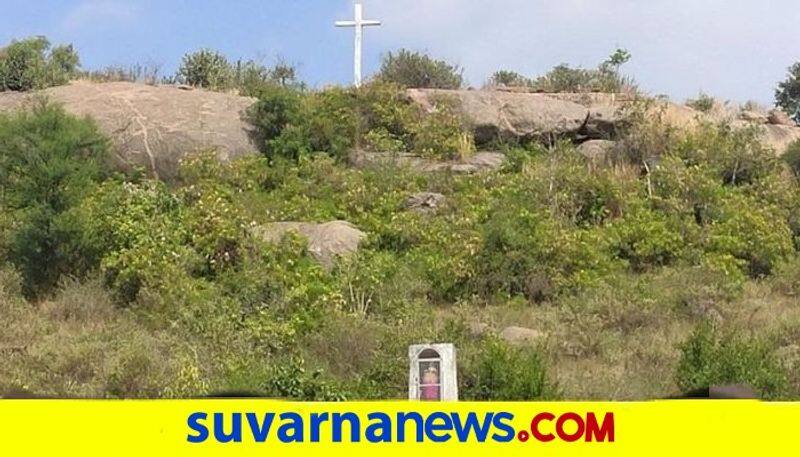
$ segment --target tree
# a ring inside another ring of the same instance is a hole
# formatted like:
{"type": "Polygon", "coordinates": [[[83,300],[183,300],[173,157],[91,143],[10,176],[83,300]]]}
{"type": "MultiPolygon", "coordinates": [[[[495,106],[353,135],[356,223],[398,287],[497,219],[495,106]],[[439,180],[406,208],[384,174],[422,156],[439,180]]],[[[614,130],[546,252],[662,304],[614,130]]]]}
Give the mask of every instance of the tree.
{"type": "Polygon", "coordinates": [[[459,67],[442,60],[436,60],[422,53],[402,49],[396,53],[388,53],[383,61],[381,69],[377,77],[381,81],[395,83],[406,87],[417,88],[458,89],[462,87],[463,81],[463,70],[459,67]]]}
{"type": "Polygon", "coordinates": [[[786,80],[778,84],[776,91],[776,105],[789,113],[795,121],[800,123],[800,61],[789,67],[789,73],[786,80]]]}
{"type": "Polygon", "coordinates": [[[14,223],[7,232],[0,234],[0,251],[6,252],[9,260],[23,274],[25,293],[30,296],[49,291],[63,273],[74,273],[86,266],[88,256],[70,257],[68,246],[78,243],[75,228],[69,218],[69,210],[77,205],[107,173],[105,169],[108,151],[108,140],[100,134],[92,120],[74,118],[57,106],[42,104],[31,110],[0,116],[0,211],[10,214],[14,223]]]}
{"type": "Polygon", "coordinates": [[[44,88],[67,83],[75,74],[79,66],[79,58],[71,45],[59,46],[51,49],[51,44],[47,38],[40,36],[18,41],[14,41],[8,46],[0,50],[0,91],[25,91],[44,88]]]}

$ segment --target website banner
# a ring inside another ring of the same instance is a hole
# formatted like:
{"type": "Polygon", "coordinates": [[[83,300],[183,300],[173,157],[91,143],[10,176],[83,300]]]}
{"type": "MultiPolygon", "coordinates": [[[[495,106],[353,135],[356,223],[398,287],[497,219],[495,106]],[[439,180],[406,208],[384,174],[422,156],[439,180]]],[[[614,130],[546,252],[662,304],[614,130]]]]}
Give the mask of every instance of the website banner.
{"type": "Polygon", "coordinates": [[[512,456],[727,455],[784,455],[798,452],[797,425],[800,421],[800,404],[741,401],[695,401],[691,400],[619,403],[452,403],[396,402],[353,403],[298,403],[245,399],[239,400],[125,401],[0,400],[0,455],[164,456],[291,456],[332,455],[355,456],[456,455],[460,457],[494,455],[512,456]]]}

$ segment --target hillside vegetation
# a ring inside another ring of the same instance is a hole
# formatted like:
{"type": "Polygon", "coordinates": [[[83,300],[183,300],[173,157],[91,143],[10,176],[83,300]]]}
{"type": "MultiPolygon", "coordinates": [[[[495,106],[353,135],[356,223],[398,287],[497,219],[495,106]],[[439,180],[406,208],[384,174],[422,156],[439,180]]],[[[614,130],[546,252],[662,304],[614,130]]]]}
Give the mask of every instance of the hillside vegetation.
{"type": "Polygon", "coordinates": [[[166,184],[142,173],[118,174],[107,167],[112,148],[91,119],[79,119],[46,102],[0,118],[0,314],[7,330],[0,334],[0,394],[71,397],[187,397],[235,391],[306,400],[405,398],[409,343],[452,341],[457,347],[461,399],[490,400],[660,398],[724,383],[750,383],[767,399],[800,398],[800,186],[796,143],[782,160],[759,142],[757,128],[735,130],[726,125],[704,125],[692,131],[677,131],[643,112],[623,131],[607,161],[589,161],[570,141],[497,143],[507,158],[502,168],[474,174],[422,170],[390,160],[355,169],[347,162],[351,150],[414,152],[432,159],[459,159],[476,151],[470,132],[446,99],[435,112],[424,112],[404,98],[402,82],[381,78],[361,89],[308,90],[300,84],[284,84],[270,72],[247,90],[260,99],[249,112],[263,153],[220,164],[212,151],[183,161],[177,182],[166,184]],[[346,220],[367,234],[358,251],[327,268],[315,259],[305,238],[289,233],[276,243],[259,236],[258,228],[279,221],[324,222],[346,220]],[[423,212],[409,207],[408,199],[422,192],[442,194],[441,203],[423,212]]]}

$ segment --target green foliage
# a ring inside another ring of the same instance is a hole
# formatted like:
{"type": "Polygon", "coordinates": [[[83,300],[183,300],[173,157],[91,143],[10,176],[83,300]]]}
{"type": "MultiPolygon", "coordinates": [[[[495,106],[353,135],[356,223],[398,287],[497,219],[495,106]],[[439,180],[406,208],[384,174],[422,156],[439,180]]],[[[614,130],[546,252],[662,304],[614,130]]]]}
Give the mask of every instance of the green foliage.
{"type": "Polygon", "coordinates": [[[789,166],[796,177],[800,178],[800,139],[792,143],[788,146],[786,151],[782,157],[783,159],[789,166]]]}
{"type": "Polygon", "coordinates": [[[532,83],[530,79],[514,71],[506,70],[499,70],[492,75],[489,80],[489,86],[522,87],[530,86],[532,83]]]}
{"type": "Polygon", "coordinates": [[[793,252],[792,238],[786,217],[779,208],[771,205],[758,204],[750,198],[732,198],[724,204],[718,221],[711,226],[709,232],[709,247],[712,251],[723,254],[728,254],[742,261],[751,276],[757,277],[770,274],[774,267],[793,252]]]}
{"type": "Polygon", "coordinates": [[[465,400],[476,401],[542,401],[551,400],[559,396],[557,389],[550,379],[542,356],[534,349],[513,348],[499,341],[489,340],[479,350],[467,364],[470,368],[469,372],[461,371],[461,395],[465,400]]]}
{"type": "Polygon", "coordinates": [[[602,92],[613,93],[629,91],[635,89],[632,80],[621,75],[619,71],[621,66],[629,61],[631,56],[626,50],[618,49],[595,69],[573,68],[566,64],[562,64],[555,67],[547,74],[534,80],[531,84],[535,90],[549,93],[568,92],[602,92]]]}
{"type": "Polygon", "coordinates": [[[676,374],[679,387],[686,392],[708,388],[715,385],[744,384],[752,386],[766,399],[775,399],[785,394],[786,382],[786,374],[775,356],[775,349],[772,342],[767,339],[743,336],[732,333],[722,333],[710,324],[706,323],[699,326],[685,343],[681,345],[681,357],[676,374]]]}
{"type": "Polygon", "coordinates": [[[612,229],[613,235],[612,247],[617,257],[627,260],[635,271],[641,271],[654,267],[667,265],[681,258],[684,245],[684,241],[680,234],[664,215],[646,208],[635,208],[618,221],[614,223],[612,229]]]}
{"type": "Polygon", "coordinates": [[[473,140],[451,100],[437,101],[437,109],[430,113],[425,113],[405,97],[401,87],[391,83],[375,82],[360,88],[329,88],[322,91],[305,93],[293,89],[276,87],[260,90],[260,100],[249,111],[249,121],[254,127],[256,138],[269,159],[282,158],[298,161],[316,153],[324,153],[340,160],[346,159],[353,148],[358,148],[381,152],[414,152],[428,157],[443,158],[454,158],[470,154],[474,149],[473,140]]]}
{"type": "Polygon", "coordinates": [[[6,244],[0,252],[5,251],[8,261],[17,266],[24,278],[26,296],[30,296],[45,292],[56,284],[60,275],[68,271],[78,272],[91,266],[91,261],[68,248],[76,238],[75,228],[67,212],[79,203],[106,174],[104,170],[108,152],[107,140],[97,130],[93,122],[68,115],[58,106],[40,103],[31,110],[0,116],[0,207],[9,213],[12,221],[0,244],[6,244]]]}
{"type": "Polygon", "coordinates": [[[185,84],[193,86],[215,90],[225,89],[229,87],[233,77],[232,72],[232,68],[226,57],[218,52],[207,49],[201,49],[201,50],[185,55],[179,68],[177,74],[179,80],[185,84]]]}
{"type": "Polygon", "coordinates": [[[238,90],[241,95],[248,96],[259,96],[262,91],[272,89],[275,85],[283,88],[298,86],[296,69],[288,63],[281,61],[271,69],[252,60],[231,62],[221,53],[208,49],[202,49],[185,55],[176,75],[176,80],[184,84],[216,91],[238,90]]]}
{"type": "Polygon", "coordinates": [[[0,91],[25,91],[66,84],[76,75],[79,67],[79,57],[71,45],[65,45],[52,48],[50,42],[44,37],[39,36],[18,41],[13,41],[7,47],[0,49],[0,91]]]}
{"type": "Polygon", "coordinates": [[[321,371],[308,372],[304,366],[303,359],[292,359],[279,362],[267,372],[267,379],[262,385],[263,395],[268,397],[301,401],[346,401],[346,395],[340,390],[329,382],[323,379],[321,371]]]}
{"type": "Polygon", "coordinates": [[[797,62],[788,69],[788,75],[786,80],[779,83],[775,93],[776,101],[776,105],[791,115],[800,124],[800,62],[797,62]]]}
{"type": "Polygon", "coordinates": [[[696,110],[701,112],[706,113],[710,112],[714,107],[716,103],[715,98],[704,93],[700,93],[696,99],[688,100],[686,103],[686,105],[696,110]]]}
{"type": "Polygon", "coordinates": [[[442,60],[437,60],[423,53],[402,49],[395,53],[390,52],[384,57],[381,68],[376,77],[380,81],[388,82],[411,88],[460,89],[463,84],[463,70],[442,60]]]}

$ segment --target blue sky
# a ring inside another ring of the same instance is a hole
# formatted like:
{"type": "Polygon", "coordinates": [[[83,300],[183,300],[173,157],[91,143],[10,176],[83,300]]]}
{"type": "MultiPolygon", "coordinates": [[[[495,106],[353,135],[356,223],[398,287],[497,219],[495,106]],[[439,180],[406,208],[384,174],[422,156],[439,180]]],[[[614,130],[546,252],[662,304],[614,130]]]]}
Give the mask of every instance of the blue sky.
{"type": "MultiPolygon", "coordinates": [[[[366,31],[365,70],[369,74],[377,68],[381,54],[402,47],[426,51],[464,66],[469,83],[479,87],[496,68],[509,68],[534,76],[561,62],[592,67],[617,46],[629,48],[634,58],[624,69],[648,92],[684,99],[703,91],[731,100],[771,102],[775,83],[784,77],[786,68],[800,57],[800,8],[794,0],[364,0],[368,18],[383,20],[384,27],[366,31]]],[[[184,53],[204,46],[220,50],[232,58],[257,58],[268,64],[280,56],[298,65],[303,78],[315,86],[351,81],[352,31],[333,28],[334,20],[352,18],[352,0],[0,0],[0,41],[43,33],[56,43],[74,42],[86,68],[143,63],[159,64],[166,72],[173,72],[184,53]]]]}

